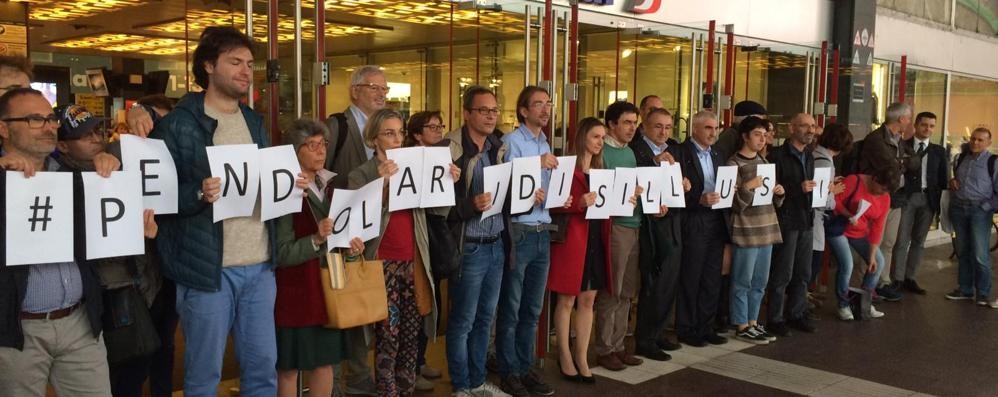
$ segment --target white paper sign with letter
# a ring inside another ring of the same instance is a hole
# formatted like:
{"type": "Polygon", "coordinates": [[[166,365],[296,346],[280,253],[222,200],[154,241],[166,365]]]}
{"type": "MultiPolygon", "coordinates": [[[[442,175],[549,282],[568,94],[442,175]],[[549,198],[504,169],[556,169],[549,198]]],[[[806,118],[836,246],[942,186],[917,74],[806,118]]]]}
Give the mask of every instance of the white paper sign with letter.
{"type": "Polygon", "coordinates": [[[757,164],[757,176],[761,177],[763,185],[755,189],[755,194],[753,197],[752,206],[771,205],[773,202],[774,190],[776,183],[775,164],[757,164]]]}
{"type": "Polygon", "coordinates": [[[210,146],[206,148],[212,177],[221,177],[221,196],[213,205],[213,221],[217,222],[226,219],[253,215],[258,195],[260,183],[259,164],[260,166],[258,147],[254,144],[244,144],[240,145],[232,145],[210,146]]]}
{"type": "Polygon", "coordinates": [[[594,204],[587,209],[586,215],[586,219],[609,219],[612,207],[612,191],[614,183],[614,171],[605,169],[590,169],[589,181],[590,192],[596,192],[596,196],[594,204]]]}
{"type": "Polygon", "coordinates": [[[141,191],[135,187],[140,184],[141,174],[137,171],[112,172],[110,177],[104,178],[92,172],[82,172],[84,195],[86,242],[86,259],[93,259],[144,254],[144,211],[141,191]]]}
{"type": "Polygon", "coordinates": [[[302,171],[292,144],[259,149],[261,183],[260,184],[261,210],[261,220],[268,220],[288,214],[301,212],[302,207],[304,190],[296,186],[295,182],[302,171]]]}
{"type": "Polygon", "coordinates": [[[637,167],[637,184],[644,189],[640,197],[643,213],[648,214],[659,214],[663,199],[664,189],[667,184],[667,178],[668,176],[662,167],[637,167]]]}
{"type": "Polygon", "coordinates": [[[484,192],[488,193],[492,193],[492,202],[491,207],[482,213],[481,219],[483,220],[491,216],[498,214],[502,211],[510,185],[510,180],[512,168],[512,163],[507,163],[486,167],[483,169],[484,192]]]}
{"type": "Polygon", "coordinates": [[[676,163],[674,164],[662,164],[661,167],[665,170],[666,176],[666,186],[663,192],[662,199],[663,204],[670,208],[685,208],[685,192],[683,184],[683,177],[680,164],[676,163]]]}
{"type": "Polygon", "coordinates": [[[829,192],[829,188],[831,184],[831,168],[827,167],[817,167],[814,172],[814,180],[816,184],[812,193],[812,208],[824,208],[827,204],[829,192]]]}
{"type": "Polygon", "coordinates": [[[331,235],[327,237],[327,247],[330,251],[335,248],[349,248],[349,241],[355,237],[360,237],[363,241],[367,241],[378,236],[381,230],[384,178],[379,178],[356,190],[338,189],[334,191],[328,216],[333,222],[333,230],[331,235]]]}
{"type": "Polygon", "coordinates": [[[563,207],[567,201],[571,193],[571,188],[575,171],[577,156],[562,156],[557,157],[558,165],[553,171],[546,193],[545,209],[563,207]]]}
{"type": "Polygon", "coordinates": [[[535,203],[535,195],[542,182],[541,173],[540,156],[527,157],[518,158],[512,159],[512,182],[515,187],[511,199],[511,214],[519,214],[531,211],[535,203]]]}
{"type": "Polygon", "coordinates": [[[419,208],[421,199],[419,190],[422,185],[423,163],[423,147],[418,147],[393,149],[386,151],[386,157],[395,162],[398,167],[398,172],[390,177],[389,184],[389,211],[395,211],[403,209],[419,208]]]}
{"type": "Polygon", "coordinates": [[[166,146],[162,140],[144,138],[129,134],[120,135],[121,142],[122,166],[123,171],[137,171],[141,173],[141,184],[144,209],[153,209],[157,215],[164,214],[175,214],[178,210],[178,179],[175,163],[166,146]]]}
{"type": "Polygon", "coordinates": [[[717,168],[715,183],[715,192],[720,194],[720,201],[711,207],[714,209],[730,208],[732,206],[735,192],[734,186],[737,175],[737,166],[722,166],[717,168]]]}
{"type": "Polygon", "coordinates": [[[635,205],[630,202],[630,198],[634,196],[637,182],[637,170],[634,168],[616,168],[615,171],[612,195],[612,203],[611,216],[630,216],[634,214],[635,205]]]}
{"type": "Polygon", "coordinates": [[[424,147],[423,152],[423,165],[420,206],[422,208],[429,208],[451,206],[455,204],[454,181],[453,176],[449,170],[452,163],[450,149],[446,147],[424,147]]]}
{"type": "Polygon", "coordinates": [[[22,172],[9,172],[4,173],[6,178],[6,222],[5,226],[6,266],[74,261],[73,177],[72,173],[56,172],[40,172],[29,178],[25,178],[22,172]]]}

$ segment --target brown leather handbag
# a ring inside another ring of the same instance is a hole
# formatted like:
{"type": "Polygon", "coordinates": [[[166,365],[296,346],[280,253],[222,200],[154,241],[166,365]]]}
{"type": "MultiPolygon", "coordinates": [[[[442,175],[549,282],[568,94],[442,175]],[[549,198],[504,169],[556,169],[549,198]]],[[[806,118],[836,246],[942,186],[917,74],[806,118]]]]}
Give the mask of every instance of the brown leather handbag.
{"type": "Polygon", "coordinates": [[[328,266],[320,268],[323,292],[327,314],[329,322],[324,327],[336,329],[345,329],[373,323],[386,319],[388,315],[387,295],[382,260],[366,260],[361,256],[360,261],[342,262],[342,254],[334,253],[328,266]],[[334,290],[333,286],[336,281],[336,269],[343,269],[343,287],[334,290]],[[340,261],[341,265],[335,262],[340,261]]]}
{"type": "Polygon", "coordinates": [[[434,298],[432,290],[429,283],[429,279],[420,255],[417,251],[413,265],[414,269],[413,271],[415,295],[418,311],[421,316],[429,315],[432,311],[434,298]]]}

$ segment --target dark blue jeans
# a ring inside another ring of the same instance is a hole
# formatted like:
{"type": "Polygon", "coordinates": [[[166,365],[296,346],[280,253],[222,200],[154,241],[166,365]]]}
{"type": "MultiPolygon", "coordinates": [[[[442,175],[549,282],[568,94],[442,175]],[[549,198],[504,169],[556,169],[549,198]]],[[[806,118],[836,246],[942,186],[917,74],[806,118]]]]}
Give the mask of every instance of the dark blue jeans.
{"type": "Polygon", "coordinates": [[[503,241],[499,240],[489,244],[466,243],[463,247],[462,267],[458,275],[449,280],[451,306],[446,339],[446,352],[450,377],[454,392],[480,387],[485,381],[486,373],[485,363],[491,327],[497,305],[505,258],[503,241]]]}
{"type": "Polygon", "coordinates": [[[550,232],[546,231],[529,230],[514,223],[511,235],[516,253],[514,266],[504,273],[497,318],[496,339],[497,357],[500,373],[504,375],[523,375],[529,370],[534,358],[538,322],[543,303],[550,261],[550,232]]]}
{"type": "Polygon", "coordinates": [[[968,295],[976,293],[978,300],[990,297],[991,281],[991,269],[989,247],[993,213],[975,206],[963,206],[954,204],[950,208],[950,217],[956,236],[955,241],[958,258],[958,284],[961,292],[968,295]]]}

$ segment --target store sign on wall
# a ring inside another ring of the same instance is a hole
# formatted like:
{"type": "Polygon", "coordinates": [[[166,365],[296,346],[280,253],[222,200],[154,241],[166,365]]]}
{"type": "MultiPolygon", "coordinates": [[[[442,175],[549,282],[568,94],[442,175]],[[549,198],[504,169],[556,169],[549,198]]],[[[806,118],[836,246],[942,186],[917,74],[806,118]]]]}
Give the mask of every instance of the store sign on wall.
{"type": "MultiPolygon", "coordinates": [[[[624,4],[623,10],[629,12],[636,14],[649,14],[657,12],[661,7],[662,0],[623,0],[624,4]]],[[[580,0],[580,3],[603,6],[610,6],[614,4],[614,0],[580,0]]]]}

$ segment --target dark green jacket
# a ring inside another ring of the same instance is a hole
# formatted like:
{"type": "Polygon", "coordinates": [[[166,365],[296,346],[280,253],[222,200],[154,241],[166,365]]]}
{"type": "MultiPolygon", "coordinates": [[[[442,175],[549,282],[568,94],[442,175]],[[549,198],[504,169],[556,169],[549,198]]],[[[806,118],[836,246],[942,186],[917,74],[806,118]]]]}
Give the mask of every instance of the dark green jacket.
{"type": "MultiPolygon", "coordinates": [[[[157,124],[149,137],[163,140],[177,165],[178,183],[178,214],[156,216],[159,227],[157,241],[164,275],[178,284],[194,289],[212,292],[220,290],[221,280],[223,245],[223,222],[213,223],[213,206],[198,199],[203,179],[211,177],[206,148],[213,145],[213,137],[218,122],[204,113],[204,93],[187,93],[179,102],[176,108],[157,124]]],[[[270,142],[261,117],[244,105],[239,105],[249,129],[253,142],[262,148],[269,146],[270,142]]],[[[274,221],[267,221],[271,256],[277,253],[274,221]]]]}

